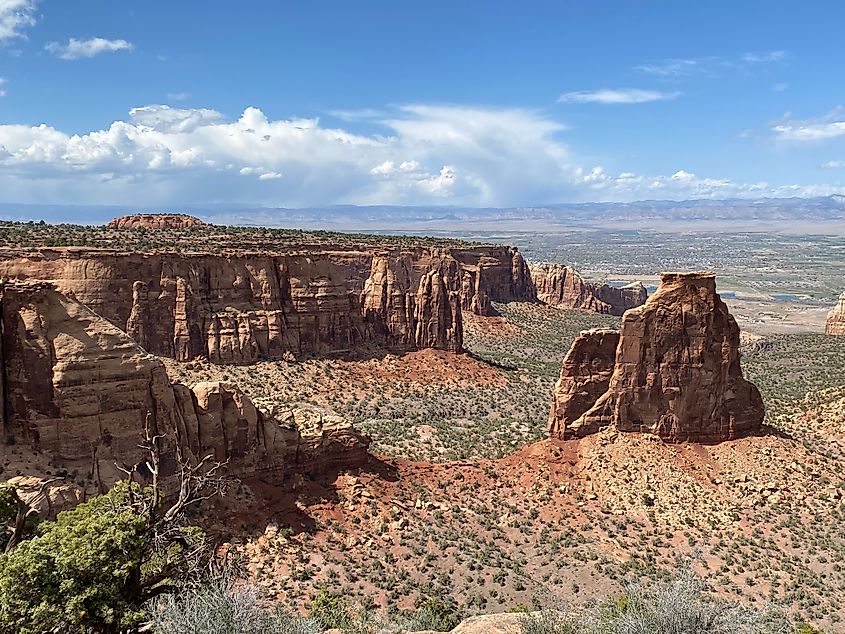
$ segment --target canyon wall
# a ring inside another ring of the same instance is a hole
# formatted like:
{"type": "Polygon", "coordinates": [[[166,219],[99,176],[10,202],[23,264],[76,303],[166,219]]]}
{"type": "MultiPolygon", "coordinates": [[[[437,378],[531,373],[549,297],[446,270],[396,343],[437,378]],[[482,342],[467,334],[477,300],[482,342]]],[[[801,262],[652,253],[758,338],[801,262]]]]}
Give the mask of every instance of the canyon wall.
{"type": "Polygon", "coordinates": [[[760,429],[765,412],[758,388],[743,378],[740,363],[739,327],[716,291],[715,274],[708,272],[691,273],[663,273],[659,288],[642,307],[627,311],[623,317],[612,363],[609,357],[614,337],[605,330],[581,333],[568,354],[556,387],[549,428],[550,435],[563,439],[582,436],[611,425],[621,431],[649,432],[671,442],[719,442],[751,433],[760,429]]]}
{"type": "Polygon", "coordinates": [[[647,300],[647,291],[641,283],[637,282],[621,287],[616,287],[605,284],[600,285],[586,282],[573,267],[559,264],[530,264],[530,272],[538,300],[550,306],[567,309],[581,309],[604,314],[621,315],[627,310],[641,305],[647,300]]]}
{"type": "Polygon", "coordinates": [[[840,295],[836,307],[828,314],[825,329],[826,334],[835,335],[845,335],[845,292],[840,295]]]}
{"type": "Polygon", "coordinates": [[[462,351],[461,310],[491,315],[491,301],[531,300],[534,294],[526,264],[515,248],[481,246],[477,248],[413,248],[397,250],[309,250],[276,255],[147,254],[76,248],[46,248],[24,254],[6,254],[0,257],[0,276],[8,279],[53,281],[57,290],[75,298],[130,335],[150,353],[185,360],[203,356],[216,363],[250,363],[262,359],[280,358],[284,354],[331,354],[360,350],[370,344],[403,350],[430,348],[462,351]]]}
{"type": "MultiPolygon", "coordinates": [[[[127,335],[76,300],[57,292],[50,283],[5,283],[0,291],[2,342],[0,366],[4,390],[2,422],[4,440],[30,444],[35,450],[47,453],[60,463],[99,474],[101,465],[108,472],[115,462],[142,471],[145,452],[139,448],[147,423],[154,434],[163,434],[162,475],[174,472],[178,456],[195,461],[206,455],[228,462],[230,474],[251,476],[264,471],[279,479],[292,472],[317,472],[338,466],[359,467],[367,458],[368,439],[338,416],[316,413],[314,407],[298,414],[295,405],[280,418],[260,411],[236,386],[223,383],[201,383],[191,388],[170,382],[162,362],[138,346],[127,335]]],[[[104,479],[115,480],[120,474],[114,473],[104,479]]]]}

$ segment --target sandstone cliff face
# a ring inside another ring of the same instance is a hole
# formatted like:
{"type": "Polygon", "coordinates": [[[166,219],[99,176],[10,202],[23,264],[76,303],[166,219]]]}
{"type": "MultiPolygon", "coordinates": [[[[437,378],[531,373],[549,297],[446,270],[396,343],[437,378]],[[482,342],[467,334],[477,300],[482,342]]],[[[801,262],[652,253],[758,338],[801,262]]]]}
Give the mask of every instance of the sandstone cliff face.
{"type": "Polygon", "coordinates": [[[205,222],[196,217],[185,214],[136,214],[115,218],[106,224],[107,228],[124,229],[137,229],[141,228],[152,229],[182,229],[194,227],[207,226],[205,222]]]}
{"type": "Polygon", "coordinates": [[[619,340],[619,331],[607,329],[596,329],[583,332],[575,339],[563,362],[561,374],[555,388],[549,420],[549,437],[565,440],[574,437],[580,437],[598,430],[583,428],[583,422],[578,422],[582,417],[608,389],[615,365],[616,352],[619,340]]]}
{"type": "Polygon", "coordinates": [[[204,382],[192,388],[171,384],[161,361],[144,351],[127,335],[78,302],[59,293],[46,283],[12,283],[3,285],[0,306],[2,313],[2,354],[0,360],[6,395],[2,421],[4,438],[10,436],[58,459],[93,469],[92,465],[117,463],[137,466],[145,457],[139,446],[149,412],[154,433],[164,434],[163,469],[165,475],[175,468],[177,454],[195,460],[211,453],[219,461],[230,460],[229,471],[243,476],[267,471],[278,477],[305,469],[316,471],[338,465],[338,454],[346,467],[360,466],[367,458],[368,439],[357,433],[347,421],[334,417],[328,441],[313,444],[314,429],[299,431],[295,419],[281,421],[256,409],[250,400],[234,385],[204,382]],[[301,445],[314,446],[300,458],[301,445]],[[331,458],[322,462],[323,453],[331,458]]]}
{"type": "Polygon", "coordinates": [[[645,288],[639,281],[620,288],[604,284],[598,285],[587,283],[573,267],[559,264],[531,264],[530,271],[538,300],[551,306],[569,309],[582,309],[604,314],[621,315],[627,310],[642,305],[648,296],[645,288]]]}
{"type": "Polygon", "coordinates": [[[826,334],[835,335],[845,335],[845,291],[839,298],[837,305],[828,315],[825,330],[826,334]]]}
{"type": "Polygon", "coordinates": [[[149,352],[182,360],[205,357],[216,363],[250,363],[265,358],[279,358],[284,354],[330,354],[354,350],[369,342],[408,349],[431,346],[460,351],[460,302],[438,283],[420,284],[426,272],[412,268],[403,280],[402,294],[412,293],[407,319],[399,319],[398,305],[375,309],[377,302],[368,296],[380,281],[374,280],[365,291],[367,279],[373,271],[378,275],[381,264],[371,253],[349,251],[271,256],[228,256],[163,254],[145,255],[65,249],[0,260],[0,273],[10,278],[53,280],[60,291],[73,296],[117,327],[125,330],[149,352]]]}
{"type": "Polygon", "coordinates": [[[495,315],[491,302],[536,301],[536,294],[528,266],[520,253],[515,248],[504,246],[500,247],[481,247],[474,249],[452,249],[449,254],[460,264],[460,278],[456,277],[455,281],[461,283],[451,289],[460,291],[462,308],[479,315],[495,315]]]}
{"type": "Polygon", "coordinates": [[[582,414],[578,414],[601,384],[607,371],[606,355],[612,339],[588,332],[578,339],[569,367],[565,366],[555,390],[555,405],[550,418],[550,432],[559,437],[581,436],[611,425],[621,431],[649,432],[671,442],[716,442],[735,438],[759,430],[764,414],[762,399],[756,387],[743,378],[739,358],[739,328],[715,290],[715,274],[707,272],[662,274],[660,287],[642,307],[630,310],[624,316],[608,388],[582,414]]]}
{"type": "Polygon", "coordinates": [[[459,270],[454,260],[436,255],[432,258],[406,253],[402,254],[380,254],[373,257],[370,275],[365,281],[361,296],[361,302],[366,330],[367,339],[383,339],[389,347],[409,349],[436,348],[461,352],[463,341],[460,292],[447,288],[447,282],[456,278],[459,270]]]}
{"type": "Polygon", "coordinates": [[[475,249],[414,248],[394,251],[317,250],[279,255],[226,256],[166,253],[156,254],[124,253],[75,248],[51,249],[0,258],[0,275],[12,279],[53,281],[58,291],[72,296],[134,338],[148,352],[181,360],[205,357],[216,363],[250,363],[263,359],[281,358],[285,354],[330,354],[354,351],[373,343],[405,351],[428,347],[456,351],[462,351],[462,308],[491,315],[490,301],[532,300],[534,294],[527,268],[517,250],[507,247],[479,247],[475,249]]]}

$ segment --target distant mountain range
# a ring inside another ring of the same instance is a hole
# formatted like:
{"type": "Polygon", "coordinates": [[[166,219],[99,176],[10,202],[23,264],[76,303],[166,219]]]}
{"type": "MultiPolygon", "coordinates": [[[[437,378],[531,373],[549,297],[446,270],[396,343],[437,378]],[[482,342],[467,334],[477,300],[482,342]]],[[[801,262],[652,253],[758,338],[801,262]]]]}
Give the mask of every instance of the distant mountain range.
{"type": "Polygon", "coordinates": [[[163,209],[134,209],[123,206],[89,206],[0,204],[0,218],[8,220],[39,220],[85,224],[101,224],[115,216],[130,213],[176,211],[196,215],[212,223],[225,224],[357,230],[430,230],[445,231],[465,228],[511,230],[551,230],[578,227],[584,228],[726,230],[778,230],[845,235],[845,196],[834,195],[823,197],[667,201],[653,200],[624,203],[567,203],[528,207],[494,208],[387,206],[359,206],[345,205],[296,209],[220,204],[163,209]]]}

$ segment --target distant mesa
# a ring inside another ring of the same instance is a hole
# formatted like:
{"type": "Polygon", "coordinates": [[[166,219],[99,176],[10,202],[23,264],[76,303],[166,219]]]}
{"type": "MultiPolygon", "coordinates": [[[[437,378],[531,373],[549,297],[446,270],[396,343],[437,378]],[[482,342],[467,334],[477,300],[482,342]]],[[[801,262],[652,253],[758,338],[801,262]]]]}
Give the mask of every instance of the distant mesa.
{"type": "Polygon", "coordinates": [[[845,291],[840,296],[836,306],[828,315],[825,330],[826,334],[845,336],[845,291]]]}
{"type": "Polygon", "coordinates": [[[124,216],[113,219],[106,226],[107,228],[120,229],[136,229],[140,228],[151,229],[182,229],[196,227],[209,226],[205,222],[198,218],[187,214],[162,213],[160,214],[137,214],[124,216]]]}
{"type": "Polygon", "coordinates": [[[740,437],[759,430],[764,416],[764,407],[758,387],[743,378],[740,362],[740,332],[735,320],[716,291],[715,274],[711,272],[662,273],[660,286],[642,307],[629,310],[622,317],[621,331],[597,330],[582,332],[573,344],[564,361],[550,414],[549,435],[559,439],[580,438],[610,426],[624,432],[645,432],[654,434],[669,442],[690,442],[713,443],[740,437]]]}

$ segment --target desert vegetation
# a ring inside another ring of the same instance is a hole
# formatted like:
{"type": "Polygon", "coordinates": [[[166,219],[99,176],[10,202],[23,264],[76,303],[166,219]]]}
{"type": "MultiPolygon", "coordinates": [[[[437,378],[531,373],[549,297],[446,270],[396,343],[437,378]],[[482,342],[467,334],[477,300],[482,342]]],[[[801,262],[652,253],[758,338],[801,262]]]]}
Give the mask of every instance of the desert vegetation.
{"type": "Polygon", "coordinates": [[[7,247],[15,250],[46,247],[90,247],[138,252],[196,252],[222,254],[245,252],[280,252],[317,247],[345,249],[359,249],[364,246],[399,247],[428,246],[470,246],[468,242],[456,238],[343,233],[330,231],[210,225],[193,227],[163,229],[129,228],[118,229],[91,225],[61,224],[49,224],[42,222],[20,222],[0,221],[0,248],[7,247]]]}

